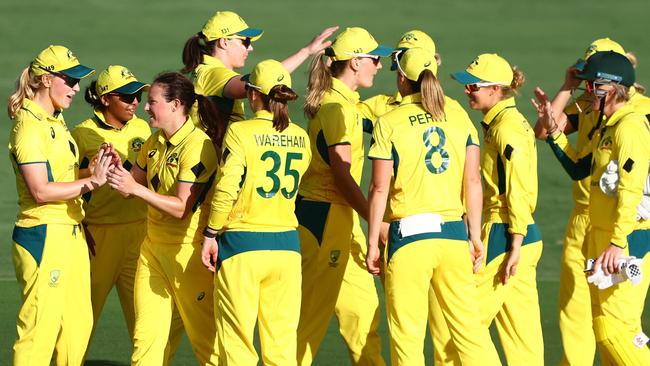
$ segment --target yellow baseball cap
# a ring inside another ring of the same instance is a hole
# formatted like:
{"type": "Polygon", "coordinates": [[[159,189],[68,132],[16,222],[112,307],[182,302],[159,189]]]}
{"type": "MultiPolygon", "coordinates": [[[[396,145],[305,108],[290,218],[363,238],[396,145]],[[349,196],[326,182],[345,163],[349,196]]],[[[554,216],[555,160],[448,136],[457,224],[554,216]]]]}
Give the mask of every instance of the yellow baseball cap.
{"type": "Polygon", "coordinates": [[[397,63],[396,61],[399,53],[407,49],[417,47],[423,48],[429,51],[433,54],[436,54],[436,49],[435,42],[425,33],[419,30],[412,30],[405,33],[401,36],[399,41],[394,51],[395,53],[391,65],[391,71],[397,70],[397,63]]]}
{"type": "Polygon", "coordinates": [[[437,75],[437,63],[434,54],[431,53],[429,49],[414,47],[406,50],[401,56],[398,65],[398,70],[408,79],[414,81],[418,80],[422,71],[427,70],[431,70],[434,75],[437,75]]]}
{"type": "Polygon", "coordinates": [[[383,45],[379,45],[368,31],[359,27],[352,27],[347,29],[338,35],[330,47],[326,51],[326,55],[330,57],[335,61],[339,61],[348,60],[356,57],[371,56],[380,56],[387,57],[392,53],[392,49],[383,45]]]}
{"type": "Polygon", "coordinates": [[[122,94],[134,94],[141,90],[149,91],[150,85],[138,81],[132,73],[126,67],[119,65],[110,65],[107,69],[101,72],[98,77],[96,85],[96,91],[99,96],[112,92],[116,92],[122,94]]]}
{"type": "Polygon", "coordinates": [[[266,95],[269,95],[271,89],[277,85],[285,85],[290,88],[292,84],[291,77],[289,73],[281,63],[275,60],[270,59],[259,62],[254,68],[251,74],[242,76],[242,80],[246,81],[248,86],[256,89],[266,95]]]}
{"type": "Polygon", "coordinates": [[[80,64],[76,56],[66,47],[59,45],[51,45],[39,53],[37,57],[31,62],[31,70],[34,75],[39,76],[48,73],[60,73],[72,78],[81,79],[91,75],[95,72],[95,70],[80,64]]]}
{"type": "Polygon", "coordinates": [[[578,61],[574,67],[581,71],[583,70],[587,60],[594,54],[598,52],[612,51],[625,56],[626,52],[620,44],[614,41],[607,37],[595,40],[591,43],[585,52],[584,57],[578,61]]]}
{"type": "Polygon", "coordinates": [[[201,32],[206,38],[208,42],[223,38],[235,36],[250,38],[252,42],[257,40],[262,36],[263,32],[261,29],[249,28],[246,22],[236,13],[229,11],[219,11],[214,14],[205,24],[202,29],[201,32]]]}
{"type": "Polygon", "coordinates": [[[451,75],[453,79],[464,85],[480,83],[494,85],[510,86],[514,76],[510,64],[503,58],[496,54],[480,54],[464,71],[456,72],[451,75]]]}
{"type": "Polygon", "coordinates": [[[432,38],[425,33],[419,30],[412,30],[403,34],[397,44],[396,49],[401,49],[403,50],[416,47],[422,48],[427,50],[434,55],[436,52],[436,48],[435,43],[432,38]]]}

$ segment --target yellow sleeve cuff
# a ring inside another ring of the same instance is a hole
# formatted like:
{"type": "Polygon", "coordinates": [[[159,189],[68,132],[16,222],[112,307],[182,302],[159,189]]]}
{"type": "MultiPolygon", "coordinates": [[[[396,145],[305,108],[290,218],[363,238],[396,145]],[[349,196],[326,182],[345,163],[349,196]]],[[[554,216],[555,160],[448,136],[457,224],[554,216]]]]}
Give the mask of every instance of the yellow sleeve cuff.
{"type": "Polygon", "coordinates": [[[223,213],[212,211],[209,218],[208,226],[211,230],[220,231],[223,227],[228,219],[229,213],[223,213]]]}

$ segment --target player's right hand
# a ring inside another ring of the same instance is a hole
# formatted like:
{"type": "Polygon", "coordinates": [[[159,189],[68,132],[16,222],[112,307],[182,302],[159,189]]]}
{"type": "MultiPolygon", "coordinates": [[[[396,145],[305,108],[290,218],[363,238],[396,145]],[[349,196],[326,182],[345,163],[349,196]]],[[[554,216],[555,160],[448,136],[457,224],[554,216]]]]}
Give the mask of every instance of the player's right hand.
{"type": "Polygon", "coordinates": [[[372,244],[368,246],[368,251],[366,257],[366,263],[368,272],[373,275],[380,275],[381,271],[381,265],[380,252],[379,248],[377,244],[373,245],[372,244]]]}
{"type": "Polygon", "coordinates": [[[203,240],[201,254],[201,258],[202,262],[206,268],[212,272],[216,271],[215,265],[216,266],[218,254],[218,244],[215,238],[210,238],[204,237],[203,240]]]}

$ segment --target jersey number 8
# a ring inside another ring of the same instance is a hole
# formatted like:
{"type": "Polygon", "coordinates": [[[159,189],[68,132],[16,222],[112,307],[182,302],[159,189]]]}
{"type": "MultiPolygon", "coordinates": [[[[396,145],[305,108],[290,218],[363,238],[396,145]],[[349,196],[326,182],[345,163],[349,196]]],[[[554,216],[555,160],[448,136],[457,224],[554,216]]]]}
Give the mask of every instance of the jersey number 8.
{"type": "Polygon", "coordinates": [[[446,140],[445,134],[443,130],[436,126],[432,126],[424,131],[423,136],[423,141],[425,146],[428,150],[425,156],[425,165],[430,172],[434,174],[440,174],[447,170],[449,163],[449,153],[444,148],[446,140]],[[441,164],[436,167],[432,160],[434,153],[439,153],[441,164]],[[433,133],[437,134],[438,138],[438,145],[433,145],[431,138],[433,133]]]}
{"type": "MultiPolygon", "coordinates": [[[[282,162],[278,153],[274,151],[267,151],[262,154],[260,159],[264,161],[270,158],[273,162],[273,166],[266,172],[266,176],[271,179],[273,185],[270,190],[266,191],[263,187],[257,187],[256,190],[259,195],[264,198],[271,198],[275,196],[280,189],[281,181],[277,174],[282,162]]],[[[298,190],[298,184],[300,180],[300,176],[298,171],[290,168],[292,160],[302,160],[302,153],[296,153],[288,152],[286,155],[286,162],[284,171],[284,175],[293,177],[294,183],[290,191],[284,186],[281,190],[282,194],[285,198],[290,199],[294,197],[298,190]]]]}

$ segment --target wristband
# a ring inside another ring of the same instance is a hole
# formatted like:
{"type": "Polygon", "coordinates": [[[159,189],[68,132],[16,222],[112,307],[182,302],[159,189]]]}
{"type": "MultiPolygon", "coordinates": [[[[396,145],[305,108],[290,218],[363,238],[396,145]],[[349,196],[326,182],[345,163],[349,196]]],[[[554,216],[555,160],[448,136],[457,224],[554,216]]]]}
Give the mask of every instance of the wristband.
{"type": "Polygon", "coordinates": [[[214,233],[210,232],[208,227],[206,227],[203,231],[203,236],[210,239],[216,238],[218,234],[217,232],[214,233]]]}

